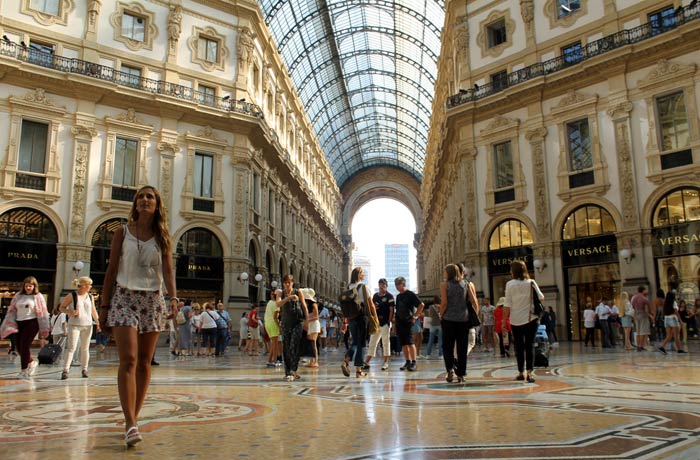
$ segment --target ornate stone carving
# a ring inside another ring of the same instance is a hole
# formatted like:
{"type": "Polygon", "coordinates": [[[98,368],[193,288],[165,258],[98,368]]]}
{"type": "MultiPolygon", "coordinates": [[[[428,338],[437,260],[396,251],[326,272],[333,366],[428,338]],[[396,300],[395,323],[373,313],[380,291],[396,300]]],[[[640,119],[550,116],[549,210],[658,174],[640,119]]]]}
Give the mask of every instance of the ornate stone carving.
{"type": "Polygon", "coordinates": [[[168,18],[167,32],[168,34],[169,49],[171,53],[175,52],[177,48],[177,44],[181,33],[182,11],[182,7],[178,5],[176,6],[171,6],[168,18]]]}
{"type": "Polygon", "coordinates": [[[535,194],[535,206],[538,240],[545,241],[550,239],[550,232],[551,222],[549,208],[549,203],[546,178],[545,151],[544,139],[547,133],[547,128],[541,127],[526,132],[526,139],[530,142],[532,158],[532,168],[533,182],[535,194]]]}
{"type": "Polygon", "coordinates": [[[87,13],[89,25],[94,28],[97,22],[97,18],[99,15],[101,7],[101,0],[91,0],[88,4],[87,13]]]}
{"type": "Polygon", "coordinates": [[[123,121],[135,124],[144,125],[145,123],[143,120],[136,116],[136,112],[134,108],[130,108],[125,112],[121,113],[115,117],[118,121],[123,121]]]}
{"type": "Polygon", "coordinates": [[[238,38],[238,47],[237,47],[239,67],[243,73],[253,61],[254,43],[255,34],[247,27],[244,27],[240,32],[238,38]]]}
{"type": "Polygon", "coordinates": [[[477,237],[478,233],[477,226],[477,210],[476,189],[475,191],[476,182],[474,174],[474,166],[475,160],[472,155],[465,160],[465,176],[468,184],[466,196],[467,210],[467,251],[474,251],[478,250],[478,242],[477,237]]]}
{"type": "Polygon", "coordinates": [[[26,101],[44,105],[52,107],[56,107],[54,101],[45,94],[45,90],[42,88],[36,88],[33,92],[29,92],[25,94],[24,99],[26,101]]]}
{"type": "Polygon", "coordinates": [[[638,218],[637,203],[634,176],[634,170],[632,162],[629,129],[627,119],[615,121],[615,136],[618,161],[623,220],[626,229],[636,228],[638,222],[638,218]]]}
{"type": "Polygon", "coordinates": [[[162,141],[157,143],[157,150],[162,153],[168,152],[169,151],[173,153],[171,154],[176,154],[180,152],[181,151],[181,147],[177,144],[172,142],[162,141]]]}
{"type": "Polygon", "coordinates": [[[172,189],[173,179],[172,174],[174,166],[174,160],[172,156],[160,155],[160,168],[159,187],[164,205],[167,211],[170,210],[172,203],[172,189]]]}
{"type": "Polygon", "coordinates": [[[629,112],[631,112],[633,108],[633,104],[630,102],[623,102],[618,104],[607,109],[607,113],[613,121],[617,121],[619,119],[625,119],[629,116],[629,112]]]}
{"type": "Polygon", "coordinates": [[[137,2],[127,3],[117,2],[117,7],[112,15],[110,15],[110,23],[113,28],[113,39],[124,44],[128,48],[132,51],[139,51],[143,49],[152,50],[155,39],[158,33],[158,29],[155,23],[156,13],[145,9],[142,5],[137,2]],[[122,22],[125,12],[139,16],[144,22],[144,35],[143,40],[133,39],[122,34],[122,22]]]}
{"type": "Polygon", "coordinates": [[[198,137],[219,141],[220,140],[214,131],[210,125],[205,126],[196,132],[195,136],[198,137]]]}
{"type": "Polygon", "coordinates": [[[482,129],[482,134],[487,134],[492,131],[495,131],[501,128],[507,127],[514,124],[519,124],[519,120],[510,118],[504,117],[498,114],[487,126],[483,131],[482,129]]]}
{"type": "Polygon", "coordinates": [[[244,243],[245,233],[245,222],[244,213],[248,208],[246,201],[247,177],[247,171],[238,169],[236,171],[236,185],[234,197],[235,207],[234,206],[235,216],[233,220],[233,243],[234,254],[239,255],[244,255],[244,248],[246,248],[244,243]]]}
{"type": "Polygon", "coordinates": [[[454,46],[458,54],[466,52],[468,46],[469,36],[469,28],[468,17],[465,15],[456,17],[454,29],[454,46]]]}
{"type": "Polygon", "coordinates": [[[516,27],[516,22],[511,18],[509,9],[504,10],[493,10],[484,21],[481,21],[479,25],[479,31],[476,38],[477,45],[481,48],[481,54],[482,58],[491,57],[496,58],[500,56],[504,50],[512,46],[513,42],[513,37],[516,27]],[[505,41],[492,47],[489,42],[489,26],[502,19],[504,21],[506,32],[506,37],[505,41]]]}
{"type": "Polygon", "coordinates": [[[693,75],[697,66],[695,64],[687,65],[673,62],[666,59],[662,59],[657,62],[656,67],[649,72],[645,78],[637,81],[637,85],[641,90],[660,83],[667,83],[670,79],[693,75]]]}
{"type": "Polygon", "coordinates": [[[84,236],[86,201],[87,169],[88,163],[89,141],[76,140],[74,152],[74,170],[75,174],[73,180],[73,199],[71,215],[70,240],[74,242],[81,241],[84,236]]]}
{"type": "Polygon", "coordinates": [[[587,97],[583,94],[574,90],[570,90],[565,96],[561,98],[555,108],[565,108],[576,104],[581,103],[586,101],[587,97]]]}
{"type": "Polygon", "coordinates": [[[75,125],[71,127],[71,133],[76,137],[80,137],[91,138],[97,136],[97,131],[94,127],[81,125],[75,125]]]}

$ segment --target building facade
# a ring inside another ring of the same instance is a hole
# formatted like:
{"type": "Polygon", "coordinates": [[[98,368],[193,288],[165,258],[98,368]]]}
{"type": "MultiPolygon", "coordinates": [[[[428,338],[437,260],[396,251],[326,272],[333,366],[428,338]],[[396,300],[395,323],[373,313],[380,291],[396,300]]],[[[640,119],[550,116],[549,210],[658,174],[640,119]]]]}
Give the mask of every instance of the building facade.
{"type": "Polygon", "coordinates": [[[289,272],[301,285],[313,287],[322,297],[336,298],[342,280],[344,247],[338,233],[343,199],[255,1],[61,0],[50,2],[22,1],[1,3],[0,86],[0,182],[0,291],[7,301],[25,276],[36,275],[52,306],[77,275],[90,275],[99,291],[106,269],[113,232],[126,220],[136,188],[150,183],[162,193],[173,239],[177,283],[180,296],[201,301],[221,299],[232,309],[258,301],[289,272]]]}
{"type": "Polygon", "coordinates": [[[523,259],[546,294],[546,303],[556,309],[560,337],[579,340],[583,328],[582,308],[588,298],[617,297],[622,290],[634,293],[638,285],[675,291],[685,300],[700,299],[700,122],[698,116],[700,73],[700,10],[696,2],[617,0],[513,0],[484,5],[482,1],[448,2],[437,87],[421,196],[424,219],[419,254],[425,264],[420,276],[428,290],[438,288],[446,262],[464,261],[479,290],[493,299],[503,295],[512,259],[523,259]]]}
{"type": "Polygon", "coordinates": [[[410,277],[409,264],[409,248],[408,244],[385,244],[384,248],[385,254],[385,276],[389,284],[388,289],[392,294],[396,295],[398,292],[395,287],[394,281],[397,277],[401,276],[405,278],[407,288],[411,289],[412,286],[410,277]]]}

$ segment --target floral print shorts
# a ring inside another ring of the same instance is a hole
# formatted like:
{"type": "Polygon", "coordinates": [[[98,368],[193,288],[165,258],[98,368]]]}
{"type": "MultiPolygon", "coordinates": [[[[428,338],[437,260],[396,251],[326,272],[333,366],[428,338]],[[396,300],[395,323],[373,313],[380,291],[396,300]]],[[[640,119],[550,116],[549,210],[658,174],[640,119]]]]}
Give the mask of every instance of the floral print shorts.
{"type": "Polygon", "coordinates": [[[146,333],[163,331],[165,329],[166,317],[166,305],[161,291],[133,291],[117,286],[111,300],[110,310],[108,314],[107,321],[108,326],[113,327],[131,327],[136,328],[139,334],[146,333]]]}

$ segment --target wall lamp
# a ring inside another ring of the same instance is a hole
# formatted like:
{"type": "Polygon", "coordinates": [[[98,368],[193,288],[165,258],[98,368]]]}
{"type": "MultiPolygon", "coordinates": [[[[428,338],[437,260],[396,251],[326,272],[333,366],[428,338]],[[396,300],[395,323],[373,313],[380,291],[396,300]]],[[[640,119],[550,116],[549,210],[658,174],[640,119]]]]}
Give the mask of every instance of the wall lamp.
{"type": "Polygon", "coordinates": [[[84,267],[84,263],[82,261],[78,260],[74,262],[72,269],[73,272],[75,277],[77,278],[84,267]]]}
{"type": "Polygon", "coordinates": [[[275,280],[274,279],[271,283],[271,285],[272,289],[276,289],[278,285],[278,282],[275,280]]]}
{"type": "Polygon", "coordinates": [[[244,283],[249,279],[249,276],[247,272],[242,272],[237,278],[237,279],[239,282],[244,283]]]}
{"type": "Polygon", "coordinates": [[[540,259],[536,259],[533,261],[533,265],[535,269],[536,269],[538,273],[542,273],[542,272],[547,266],[546,262],[545,262],[540,259]]]}
{"type": "Polygon", "coordinates": [[[256,274],[254,278],[256,282],[260,283],[259,282],[263,279],[263,277],[260,273],[256,274]]]}
{"type": "Polygon", "coordinates": [[[629,248],[625,248],[621,250],[620,249],[619,254],[622,258],[628,264],[630,264],[632,259],[636,256],[635,255],[629,248]]]}

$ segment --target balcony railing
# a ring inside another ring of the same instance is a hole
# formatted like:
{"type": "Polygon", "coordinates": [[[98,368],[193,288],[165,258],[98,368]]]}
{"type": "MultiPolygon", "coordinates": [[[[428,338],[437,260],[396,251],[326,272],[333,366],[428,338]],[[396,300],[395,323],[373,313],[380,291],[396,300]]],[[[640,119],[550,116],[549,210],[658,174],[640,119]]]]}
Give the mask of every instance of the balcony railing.
{"type": "Polygon", "coordinates": [[[684,24],[700,19],[700,2],[696,4],[678,8],[673,16],[674,20],[663,23],[657,20],[646,23],[632,29],[626,29],[600,39],[583,46],[580,53],[564,55],[517,70],[508,74],[507,78],[468,89],[462,89],[459,93],[449,97],[447,101],[447,108],[450,109],[466,103],[478,100],[503,91],[510,87],[536,78],[554,73],[611,51],[655,37],[661,34],[675,29],[684,24]]]}
{"type": "Polygon", "coordinates": [[[46,177],[42,175],[27,174],[18,172],[15,177],[15,187],[21,188],[25,188],[35,190],[40,190],[45,191],[46,187],[46,177]]]}
{"type": "Polygon", "coordinates": [[[207,93],[196,91],[191,88],[160,80],[155,80],[134,75],[129,73],[118,71],[110,67],[74,58],[69,58],[57,56],[50,52],[43,52],[3,39],[0,42],[0,55],[14,58],[20,61],[64,72],[81,75],[96,79],[115,83],[119,85],[151,93],[169,96],[226,111],[240,113],[262,118],[264,114],[258,105],[242,100],[233,100],[230,96],[216,97],[207,93]]]}

